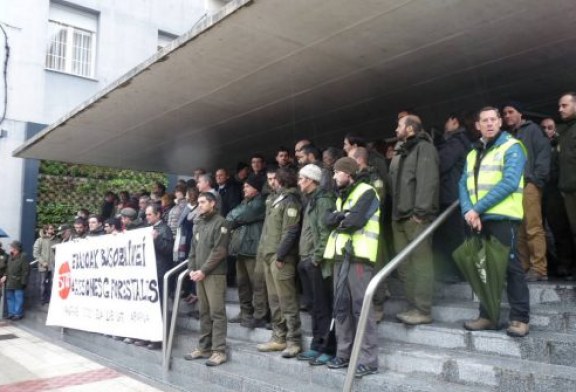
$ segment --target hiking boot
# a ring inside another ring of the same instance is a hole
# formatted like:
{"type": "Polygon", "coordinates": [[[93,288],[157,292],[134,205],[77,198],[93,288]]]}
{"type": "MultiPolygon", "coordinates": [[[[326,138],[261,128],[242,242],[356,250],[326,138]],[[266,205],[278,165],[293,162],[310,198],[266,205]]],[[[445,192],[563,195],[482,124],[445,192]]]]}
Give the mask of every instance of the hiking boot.
{"type": "Polygon", "coordinates": [[[325,365],[331,360],[334,358],[332,355],[324,353],[317,357],[309,361],[309,364],[313,366],[318,366],[325,365]]]}
{"type": "Polygon", "coordinates": [[[243,317],[242,317],[241,313],[240,313],[235,316],[229,319],[228,320],[229,323],[241,323],[243,321],[243,317]]]}
{"type": "Polygon", "coordinates": [[[320,355],[320,352],[319,352],[315,350],[309,350],[299,354],[297,357],[298,360],[305,361],[309,361],[316,358],[320,355]]]}
{"type": "Polygon", "coordinates": [[[400,313],[396,314],[396,318],[401,321],[403,322],[404,317],[411,314],[416,310],[414,309],[409,309],[405,311],[400,313]]]}
{"type": "Polygon", "coordinates": [[[357,366],[355,373],[355,377],[357,378],[361,378],[366,375],[373,374],[377,372],[377,368],[361,364],[357,366]]]}
{"type": "Polygon", "coordinates": [[[384,309],[383,304],[378,304],[380,305],[375,305],[373,306],[374,310],[374,315],[377,323],[379,323],[383,321],[384,317],[384,309]]]}
{"type": "Polygon", "coordinates": [[[469,331],[474,331],[493,330],[497,330],[497,325],[496,325],[490,320],[485,318],[479,317],[477,319],[473,320],[466,321],[464,324],[464,328],[469,331]]]}
{"type": "Polygon", "coordinates": [[[302,350],[300,345],[296,343],[292,342],[288,342],[287,347],[282,351],[281,356],[284,358],[293,358],[297,356],[302,350]]]}
{"type": "Polygon", "coordinates": [[[529,332],[529,327],[528,323],[524,323],[519,321],[512,321],[507,329],[507,335],[513,337],[525,337],[529,332]]]}
{"type": "Polygon", "coordinates": [[[217,366],[227,361],[227,357],[225,353],[224,352],[214,351],[210,357],[206,362],[206,366],[217,366]]]}
{"type": "Polygon", "coordinates": [[[198,348],[196,348],[190,353],[185,355],[184,358],[186,360],[192,360],[204,358],[210,358],[212,353],[211,352],[211,351],[206,350],[202,350],[198,348]]]}
{"type": "Polygon", "coordinates": [[[404,324],[412,325],[429,324],[433,322],[431,315],[420,311],[415,309],[409,313],[404,315],[403,317],[398,317],[404,324]]]}
{"type": "Polygon", "coordinates": [[[337,369],[344,368],[348,367],[349,363],[349,359],[345,359],[340,357],[334,357],[327,363],[327,367],[331,369],[337,369]]]}
{"type": "Polygon", "coordinates": [[[287,344],[284,342],[278,342],[273,340],[269,341],[269,342],[257,345],[257,350],[261,352],[265,352],[282,351],[287,348],[287,344]]]}
{"type": "Polygon", "coordinates": [[[535,271],[531,269],[525,274],[525,281],[530,282],[547,281],[549,276],[540,274],[535,271]]]}
{"type": "Polygon", "coordinates": [[[250,316],[250,317],[244,317],[240,323],[241,326],[246,328],[253,329],[254,327],[254,318],[250,316]]]}

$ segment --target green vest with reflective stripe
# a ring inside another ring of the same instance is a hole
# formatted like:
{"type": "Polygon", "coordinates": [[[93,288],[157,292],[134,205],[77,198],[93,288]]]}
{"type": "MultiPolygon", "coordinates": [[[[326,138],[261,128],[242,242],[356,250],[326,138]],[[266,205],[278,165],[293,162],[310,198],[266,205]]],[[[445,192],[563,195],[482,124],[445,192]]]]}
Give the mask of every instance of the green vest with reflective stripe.
{"type": "MultiPolygon", "coordinates": [[[[372,214],[363,228],[354,232],[352,235],[334,230],[330,234],[324,254],[324,259],[332,259],[344,257],[344,249],[348,240],[352,238],[352,242],[354,253],[354,257],[368,260],[375,263],[378,249],[378,242],[380,230],[380,207],[372,214]]],[[[364,183],[358,183],[352,192],[350,193],[344,202],[340,196],[336,202],[336,209],[340,212],[352,209],[360,198],[365,192],[370,190],[374,191],[373,187],[364,183]]],[[[377,192],[374,192],[377,199],[378,197],[377,192]]]]}
{"type": "MultiPolygon", "coordinates": [[[[505,154],[510,147],[516,144],[521,144],[519,140],[510,137],[506,142],[489,150],[481,161],[476,185],[474,179],[474,165],[475,167],[478,152],[474,149],[468,154],[467,161],[467,188],[472,204],[476,204],[479,200],[486,196],[495,185],[502,180],[504,167],[504,160],[505,154]]],[[[518,188],[499,203],[483,213],[501,215],[521,220],[523,216],[523,204],[522,206],[524,177],[522,175],[518,188]]]]}

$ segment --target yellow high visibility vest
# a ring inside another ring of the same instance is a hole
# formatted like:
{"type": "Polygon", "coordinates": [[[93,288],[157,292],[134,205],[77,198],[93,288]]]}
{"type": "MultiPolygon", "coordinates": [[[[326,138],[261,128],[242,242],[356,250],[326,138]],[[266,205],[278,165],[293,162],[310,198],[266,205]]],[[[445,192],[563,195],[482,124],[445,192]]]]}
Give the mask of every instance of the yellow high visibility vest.
{"type": "MultiPolygon", "coordinates": [[[[372,215],[362,229],[356,231],[351,235],[334,230],[330,234],[324,254],[324,258],[334,260],[337,256],[344,257],[344,248],[348,240],[352,238],[352,242],[354,253],[354,257],[366,259],[374,263],[376,262],[380,229],[380,207],[372,215]]],[[[376,193],[373,187],[364,183],[359,183],[344,202],[340,196],[336,202],[336,209],[341,212],[352,209],[356,204],[360,197],[367,191],[372,190],[378,199],[377,191],[376,193]]]]}
{"type": "MultiPolygon", "coordinates": [[[[491,149],[481,161],[478,174],[477,185],[474,182],[474,168],[478,154],[475,149],[470,152],[467,157],[467,188],[471,201],[473,205],[486,196],[495,185],[502,180],[504,167],[504,160],[505,154],[509,148],[516,144],[521,144],[519,140],[509,136],[509,139],[504,143],[491,149]]],[[[524,178],[522,175],[518,188],[499,203],[483,213],[501,215],[521,220],[523,216],[523,192],[524,178]]]]}

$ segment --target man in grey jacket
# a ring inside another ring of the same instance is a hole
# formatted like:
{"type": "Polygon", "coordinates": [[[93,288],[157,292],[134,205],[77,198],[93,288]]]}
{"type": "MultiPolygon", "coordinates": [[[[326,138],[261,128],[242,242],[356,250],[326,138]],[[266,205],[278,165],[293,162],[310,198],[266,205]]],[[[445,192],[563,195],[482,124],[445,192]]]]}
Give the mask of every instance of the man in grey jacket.
{"type": "MultiPolygon", "coordinates": [[[[439,209],[439,165],[437,153],[429,137],[423,130],[421,120],[416,115],[408,115],[399,119],[396,131],[398,139],[403,143],[398,148],[390,169],[390,176],[392,188],[392,222],[395,250],[399,252],[425,230],[435,217],[439,209]]],[[[430,323],[432,322],[431,312],[434,276],[431,238],[427,238],[409,257],[399,268],[399,273],[404,285],[405,295],[409,303],[409,309],[396,315],[403,323],[412,325],[430,323]]]]}

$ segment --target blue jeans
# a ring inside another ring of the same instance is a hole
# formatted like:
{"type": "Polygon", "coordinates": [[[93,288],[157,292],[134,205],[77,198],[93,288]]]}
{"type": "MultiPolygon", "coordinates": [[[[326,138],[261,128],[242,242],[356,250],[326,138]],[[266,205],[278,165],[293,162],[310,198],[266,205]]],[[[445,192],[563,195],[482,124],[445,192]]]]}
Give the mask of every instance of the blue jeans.
{"type": "Polygon", "coordinates": [[[23,316],[24,292],[25,291],[21,289],[15,290],[17,289],[6,289],[6,296],[8,308],[8,317],[15,316],[19,316],[19,317],[23,316]]]}

